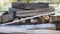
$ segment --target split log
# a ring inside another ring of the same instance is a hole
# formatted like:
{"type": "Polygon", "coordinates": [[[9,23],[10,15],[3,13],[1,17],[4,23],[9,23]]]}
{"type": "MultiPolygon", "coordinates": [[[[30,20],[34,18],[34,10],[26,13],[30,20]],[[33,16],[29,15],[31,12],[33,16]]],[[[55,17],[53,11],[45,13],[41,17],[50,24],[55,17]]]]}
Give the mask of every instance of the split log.
{"type": "Polygon", "coordinates": [[[48,19],[49,21],[49,16],[47,15],[48,16],[44,16],[40,17],[39,22],[41,23],[45,23],[48,19]]]}

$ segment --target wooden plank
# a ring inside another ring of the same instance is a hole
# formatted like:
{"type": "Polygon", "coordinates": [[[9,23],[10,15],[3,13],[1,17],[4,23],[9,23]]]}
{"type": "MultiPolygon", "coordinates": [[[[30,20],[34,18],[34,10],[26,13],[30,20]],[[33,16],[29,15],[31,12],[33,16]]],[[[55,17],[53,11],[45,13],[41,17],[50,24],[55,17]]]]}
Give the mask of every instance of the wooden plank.
{"type": "Polygon", "coordinates": [[[12,3],[12,6],[13,8],[24,9],[22,10],[27,9],[37,9],[44,8],[48,8],[49,6],[49,4],[47,3],[43,3],[39,2],[41,3],[12,3]]]}
{"type": "Polygon", "coordinates": [[[18,14],[19,13],[29,13],[34,12],[32,13],[37,12],[48,11],[54,11],[55,10],[54,7],[50,6],[49,8],[44,8],[33,10],[23,10],[15,12],[18,14]]]}
{"type": "MultiPolygon", "coordinates": [[[[23,32],[23,33],[21,32],[20,33],[22,33],[22,34],[60,34],[60,31],[56,31],[56,30],[44,30],[44,29],[40,29],[40,30],[27,30],[26,32],[23,32]]],[[[14,33],[14,34],[17,34],[17,33],[14,33]]],[[[18,32],[19,33],[19,32],[18,32]]]]}
{"type": "Polygon", "coordinates": [[[41,14],[39,15],[51,12],[54,12],[54,8],[50,8],[52,7],[48,8],[42,9],[33,10],[29,10],[21,11],[17,11],[16,17],[17,16],[21,17],[24,16],[35,16],[41,14]]]}
{"type": "Polygon", "coordinates": [[[50,13],[55,11],[49,11],[51,12],[47,11],[42,11],[44,12],[40,12],[32,13],[25,13],[21,14],[17,14],[15,15],[21,17],[24,16],[33,16],[45,14],[50,13]]]}
{"type": "Polygon", "coordinates": [[[14,34],[21,33],[25,34],[23,33],[28,34],[60,34],[60,31],[52,30],[43,29],[31,30],[19,29],[8,27],[0,27],[0,32],[5,33],[13,33],[14,34]]]}

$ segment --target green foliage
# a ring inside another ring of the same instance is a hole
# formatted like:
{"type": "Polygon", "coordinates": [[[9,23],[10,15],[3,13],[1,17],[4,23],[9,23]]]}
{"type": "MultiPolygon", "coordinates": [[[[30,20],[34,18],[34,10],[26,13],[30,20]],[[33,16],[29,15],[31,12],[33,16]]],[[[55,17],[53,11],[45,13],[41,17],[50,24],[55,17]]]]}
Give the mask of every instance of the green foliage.
{"type": "Polygon", "coordinates": [[[41,2],[53,3],[60,3],[60,0],[30,0],[36,2],[40,2],[43,1],[41,2]]]}

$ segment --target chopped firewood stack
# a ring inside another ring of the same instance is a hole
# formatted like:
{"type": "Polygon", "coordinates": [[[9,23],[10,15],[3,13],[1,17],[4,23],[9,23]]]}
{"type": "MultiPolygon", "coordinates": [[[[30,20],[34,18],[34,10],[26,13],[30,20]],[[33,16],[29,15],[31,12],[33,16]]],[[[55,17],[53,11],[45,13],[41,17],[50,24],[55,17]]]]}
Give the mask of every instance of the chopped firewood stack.
{"type": "MultiPolygon", "coordinates": [[[[14,3],[12,4],[12,8],[10,9],[11,11],[9,11],[9,13],[15,13],[12,17],[15,15],[15,17],[17,17],[17,18],[23,18],[24,16],[26,19],[27,17],[34,17],[35,18],[34,16],[37,16],[38,15],[48,14],[48,13],[51,13],[55,11],[54,7],[51,6],[49,6],[49,4],[48,3],[31,3],[31,4],[26,4],[26,3],[14,3]],[[11,9],[14,8],[14,9],[11,9]],[[36,7],[36,6],[38,6],[36,7]],[[16,13],[15,13],[16,12],[16,13]]],[[[49,16],[43,16],[38,19],[39,20],[39,23],[43,23],[48,20],[49,16]]],[[[30,23],[30,19],[24,21],[26,21],[26,23],[30,23]]],[[[36,22],[36,23],[38,23],[36,22]]],[[[11,19],[11,18],[10,18],[11,19]]],[[[32,18],[33,19],[33,18],[32,18]]],[[[5,22],[5,21],[4,21],[5,22]]]]}
{"type": "MultiPolygon", "coordinates": [[[[44,14],[50,13],[55,11],[55,10],[53,6],[49,6],[49,4],[47,3],[32,3],[28,4],[24,3],[12,3],[12,10],[11,8],[10,12],[14,12],[15,10],[16,14],[16,17],[23,18],[23,17],[28,18],[26,17],[31,17],[44,14]],[[37,6],[37,7],[36,8],[36,6],[37,6]]],[[[38,19],[34,19],[33,17],[33,19],[29,19],[24,21],[25,22],[24,25],[26,23],[31,24],[31,21],[34,25],[34,23],[38,24],[36,23],[41,23],[39,24],[47,22],[49,17],[49,16],[46,15],[46,16],[39,17],[38,19]],[[33,22],[34,21],[36,22],[33,22]]],[[[22,20],[21,22],[23,22],[22,20]]],[[[20,22],[19,21],[19,23],[20,23],[20,22]]]]}

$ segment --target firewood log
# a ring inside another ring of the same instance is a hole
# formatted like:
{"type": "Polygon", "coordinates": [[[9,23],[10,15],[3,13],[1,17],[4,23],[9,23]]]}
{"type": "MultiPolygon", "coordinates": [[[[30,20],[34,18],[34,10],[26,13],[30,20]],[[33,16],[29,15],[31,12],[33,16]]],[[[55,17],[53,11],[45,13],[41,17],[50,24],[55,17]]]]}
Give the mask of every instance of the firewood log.
{"type": "Polygon", "coordinates": [[[42,16],[42,18],[41,16],[39,20],[40,22],[41,23],[42,23],[46,22],[49,18],[49,16],[42,16]]]}
{"type": "Polygon", "coordinates": [[[51,19],[48,21],[53,22],[57,22],[55,21],[59,22],[60,20],[60,16],[52,16],[48,19],[51,19]]]}

